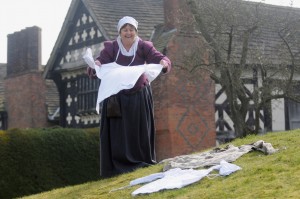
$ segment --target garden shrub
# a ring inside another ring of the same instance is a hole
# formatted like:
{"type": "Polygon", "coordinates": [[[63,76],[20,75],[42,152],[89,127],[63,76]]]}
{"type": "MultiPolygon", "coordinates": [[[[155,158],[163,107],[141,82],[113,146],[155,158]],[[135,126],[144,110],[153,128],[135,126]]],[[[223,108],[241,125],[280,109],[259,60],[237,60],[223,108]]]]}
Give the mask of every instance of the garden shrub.
{"type": "Polygon", "coordinates": [[[42,129],[11,129],[7,131],[0,131],[0,198],[10,198],[37,193],[48,190],[69,185],[73,185],[95,180],[99,179],[99,133],[97,128],[88,130],[80,129],[58,128],[44,128],[42,129]]]}

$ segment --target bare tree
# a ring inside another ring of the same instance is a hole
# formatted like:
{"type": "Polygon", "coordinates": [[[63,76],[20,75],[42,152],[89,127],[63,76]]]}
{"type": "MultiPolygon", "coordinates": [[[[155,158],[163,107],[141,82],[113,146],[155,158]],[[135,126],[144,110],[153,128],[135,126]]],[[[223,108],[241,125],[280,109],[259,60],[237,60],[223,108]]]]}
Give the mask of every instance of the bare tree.
{"type": "MultiPolygon", "coordinates": [[[[185,0],[193,15],[193,23],[195,30],[200,32],[214,53],[210,64],[206,64],[200,59],[198,59],[196,53],[187,58],[189,62],[187,65],[192,66],[191,71],[202,69],[209,71],[212,79],[224,89],[227,97],[229,109],[229,115],[234,125],[234,130],[237,137],[242,137],[248,134],[257,133],[261,130],[260,119],[271,113],[270,105],[273,100],[284,98],[299,102],[300,100],[294,88],[297,84],[297,77],[299,76],[300,46],[300,14],[299,9],[294,9],[290,7],[280,7],[268,5],[261,3],[247,2],[239,0],[185,0]],[[253,109],[255,121],[249,123],[246,119],[249,109],[253,109]],[[253,84],[252,90],[245,86],[245,80],[251,80],[253,84]],[[263,110],[266,114],[261,114],[263,110]]],[[[182,20],[182,28],[184,28],[184,20],[182,20]]],[[[189,20],[189,27],[191,23],[189,20]]]]}

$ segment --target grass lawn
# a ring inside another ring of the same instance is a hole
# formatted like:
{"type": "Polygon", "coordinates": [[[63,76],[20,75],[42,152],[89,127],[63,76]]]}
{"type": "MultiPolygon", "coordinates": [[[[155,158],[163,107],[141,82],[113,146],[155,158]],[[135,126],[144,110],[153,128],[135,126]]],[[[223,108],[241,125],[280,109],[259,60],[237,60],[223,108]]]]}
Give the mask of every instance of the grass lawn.
{"type": "MultiPolygon", "coordinates": [[[[214,199],[235,198],[300,198],[300,130],[293,131],[270,133],[260,136],[249,136],[243,139],[236,139],[231,144],[238,146],[245,144],[249,144],[259,140],[263,140],[272,144],[274,148],[279,149],[278,152],[272,155],[265,155],[261,152],[256,151],[248,153],[238,159],[234,163],[243,169],[226,177],[204,178],[198,182],[180,189],[162,191],[157,193],[137,196],[133,198],[158,198],[162,199],[171,198],[189,199],[204,198],[214,199]]],[[[124,199],[128,198],[132,198],[131,193],[142,185],[138,185],[125,189],[109,193],[113,189],[129,185],[129,182],[134,179],[162,171],[163,165],[158,164],[147,168],[139,169],[134,172],[107,179],[97,181],[58,189],[22,198],[27,199],[93,199],[109,199],[120,198],[124,199]]]]}

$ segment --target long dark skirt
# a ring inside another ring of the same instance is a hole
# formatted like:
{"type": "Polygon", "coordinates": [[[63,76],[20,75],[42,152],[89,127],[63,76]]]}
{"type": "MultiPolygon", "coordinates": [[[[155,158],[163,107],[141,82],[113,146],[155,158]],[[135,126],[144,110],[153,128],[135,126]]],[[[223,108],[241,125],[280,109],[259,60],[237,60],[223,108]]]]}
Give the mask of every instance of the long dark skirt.
{"type": "Polygon", "coordinates": [[[154,139],[155,133],[152,95],[150,86],[146,86],[135,93],[128,94],[120,93],[116,95],[120,103],[121,116],[115,117],[107,117],[107,107],[108,99],[104,100],[101,114],[100,135],[100,175],[103,177],[109,177],[114,175],[132,171],[137,168],[148,166],[156,163],[154,139]]]}

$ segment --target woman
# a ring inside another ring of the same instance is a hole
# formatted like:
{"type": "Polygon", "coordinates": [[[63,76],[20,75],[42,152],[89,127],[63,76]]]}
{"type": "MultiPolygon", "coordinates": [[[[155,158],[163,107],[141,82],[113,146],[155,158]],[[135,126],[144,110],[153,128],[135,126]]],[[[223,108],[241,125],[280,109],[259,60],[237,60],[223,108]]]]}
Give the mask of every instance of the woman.
{"type": "MultiPolygon", "coordinates": [[[[115,95],[104,100],[102,106],[100,129],[100,175],[103,177],[109,177],[114,175],[132,171],[137,168],[148,166],[156,163],[154,139],[155,133],[153,107],[152,92],[146,75],[142,74],[132,89],[124,90],[115,95]],[[116,100],[119,103],[111,104],[112,99],[116,100]],[[117,111],[110,111],[110,108],[117,111]]],[[[96,59],[95,63],[101,67],[101,64],[105,64],[113,62],[123,66],[133,66],[146,64],[161,64],[163,67],[162,72],[165,73],[169,72],[171,68],[171,63],[168,58],[154,48],[151,42],[141,40],[137,34],[138,23],[134,18],[126,16],[120,19],[117,27],[119,35],[116,40],[104,42],[104,49],[100,52],[100,56],[96,59]]],[[[88,67],[88,75],[91,77],[95,75],[95,71],[88,67]]]]}

